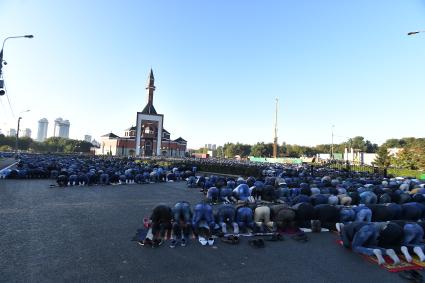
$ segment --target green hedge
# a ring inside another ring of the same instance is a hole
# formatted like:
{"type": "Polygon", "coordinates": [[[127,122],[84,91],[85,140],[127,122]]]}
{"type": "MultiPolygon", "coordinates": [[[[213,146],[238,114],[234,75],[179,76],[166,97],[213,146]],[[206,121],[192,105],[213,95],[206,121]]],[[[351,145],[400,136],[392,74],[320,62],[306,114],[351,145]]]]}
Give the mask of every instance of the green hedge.
{"type": "Polygon", "coordinates": [[[413,177],[419,179],[425,179],[425,175],[424,177],[425,171],[412,170],[408,169],[390,168],[388,168],[388,174],[392,175],[396,177],[398,176],[409,177],[413,177]]]}

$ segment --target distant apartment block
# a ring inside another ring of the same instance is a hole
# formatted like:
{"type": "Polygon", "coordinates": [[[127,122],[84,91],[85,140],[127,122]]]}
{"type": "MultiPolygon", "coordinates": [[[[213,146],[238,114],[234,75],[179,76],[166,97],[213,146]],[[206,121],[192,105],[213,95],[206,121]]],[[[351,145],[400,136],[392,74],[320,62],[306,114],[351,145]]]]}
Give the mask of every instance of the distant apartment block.
{"type": "Polygon", "coordinates": [[[54,131],[53,135],[54,137],[69,138],[69,132],[70,124],[69,120],[64,120],[61,118],[57,118],[54,122],[54,131]]]}
{"type": "Polygon", "coordinates": [[[43,118],[38,121],[38,122],[37,141],[41,142],[45,141],[47,137],[48,125],[48,120],[45,118],[43,118]]]}

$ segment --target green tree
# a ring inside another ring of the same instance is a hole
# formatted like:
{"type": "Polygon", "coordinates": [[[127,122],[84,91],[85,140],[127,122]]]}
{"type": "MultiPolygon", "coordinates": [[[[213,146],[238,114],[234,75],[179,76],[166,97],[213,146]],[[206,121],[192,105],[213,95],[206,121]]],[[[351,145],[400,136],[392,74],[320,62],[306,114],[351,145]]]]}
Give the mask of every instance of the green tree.
{"type": "Polygon", "coordinates": [[[238,142],[234,146],[234,156],[237,155],[241,156],[242,157],[246,157],[250,154],[251,150],[251,146],[247,144],[243,144],[238,142]]]}
{"type": "Polygon", "coordinates": [[[268,151],[266,146],[263,142],[255,144],[251,147],[251,151],[250,155],[252,156],[259,157],[266,157],[270,156],[269,151],[268,151]]]}
{"type": "Polygon", "coordinates": [[[223,150],[226,158],[232,158],[236,155],[235,150],[235,145],[232,143],[226,143],[225,145],[224,143],[223,150]]]}
{"type": "Polygon", "coordinates": [[[403,147],[400,144],[400,140],[398,139],[387,139],[385,143],[380,146],[383,146],[387,148],[396,148],[403,147]]]}
{"type": "Polygon", "coordinates": [[[377,155],[375,159],[374,164],[378,166],[383,168],[387,168],[390,166],[391,162],[391,158],[389,154],[388,155],[388,151],[387,147],[383,146],[379,147],[379,148],[377,152],[377,155]]]}
{"type": "Polygon", "coordinates": [[[224,158],[224,153],[223,146],[218,146],[217,149],[217,157],[222,158],[224,158]]]}

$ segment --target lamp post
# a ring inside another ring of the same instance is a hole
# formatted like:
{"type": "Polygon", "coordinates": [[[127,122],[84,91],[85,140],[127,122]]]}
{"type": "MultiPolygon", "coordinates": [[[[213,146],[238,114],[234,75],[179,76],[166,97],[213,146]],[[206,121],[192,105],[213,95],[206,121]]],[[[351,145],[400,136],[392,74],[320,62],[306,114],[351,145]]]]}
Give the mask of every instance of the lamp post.
{"type": "Polygon", "coordinates": [[[2,47],[0,53],[0,96],[4,95],[5,94],[3,77],[2,74],[2,70],[3,64],[6,65],[7,63],[7,62],[3,60],[4,47],[6,42],[8,39],[25,38],[32,38],[35,36],[31,35],[25,35],[21,36],[13,36],[5,38],[3,41],[2,47]]]}
{"type": "MultiPolygon", "coordinates": [[[[16,137],[15,145],[16,155],[18,154],[18,145],[19,135],[20,125],[20,121],[22,118],[23,117],[19,117],[18,120],[17,126],[16,137]]],[[[20,114],[25,113],[30,111],[29,109],[21,112],[20,113],[20,114]]]]}
{"type": "Polygon", "coordinates": [[[333,142],[334,134],[333,130],[334,132],[334,125],[332,125],[332,131],[331,146],[331,160],[335,159],[333,158],[334,156],[334,144],[333,142]]]}

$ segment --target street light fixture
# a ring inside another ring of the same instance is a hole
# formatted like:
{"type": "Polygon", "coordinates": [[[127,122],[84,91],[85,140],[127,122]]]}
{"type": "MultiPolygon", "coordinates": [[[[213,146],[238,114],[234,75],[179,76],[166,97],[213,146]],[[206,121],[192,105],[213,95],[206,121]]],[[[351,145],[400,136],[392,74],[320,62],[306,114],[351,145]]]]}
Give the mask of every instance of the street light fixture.
{"type": "Polygon", "coordinates": [[[5,93],[4,86],[4,82],[2,74],[2,70],[3,64],[6,65],[7,63],[7,62],[3,60],[3,56],[4,48],[5,44],[8,39],[23,38],[32,38],[35,36],[31,35],[24,35],[20,36],[14,36],[8,37],[3,40],[2,48],[0,52],[0,96],[4,95],[5,93]]]}
{"type": "MultiPolygon", "coordinates": [[[[16,156],[18,152],[18,145],[19,133],[20,125],[20,121],[22,118],[23,117],[19,117],[18,120],[16,135],[16,143],[15,141],[16,145],[15,143],[16,156]]],[[[24,111],[23,111],[18,114],[20,114],[25,113],[30,111],[29,109],[24,111]]]]}
{"type": "Polygon", "coordinates": [[[419,30],[421,31],[417,31],[409,32],[406,34],[409,35],[407,36],[414,35],[425,32],[424,30],[419,30]]]}

